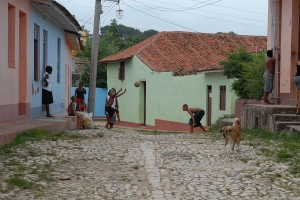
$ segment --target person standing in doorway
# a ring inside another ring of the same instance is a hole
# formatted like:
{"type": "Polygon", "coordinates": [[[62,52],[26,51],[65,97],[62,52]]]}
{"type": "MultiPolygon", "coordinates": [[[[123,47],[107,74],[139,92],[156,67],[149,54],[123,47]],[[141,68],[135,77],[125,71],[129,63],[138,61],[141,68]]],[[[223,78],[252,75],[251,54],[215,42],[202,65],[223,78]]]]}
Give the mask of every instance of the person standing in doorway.
{"type": "Polygon", "coordinates": [[[51,66],[47,66],[45,72],[43,76],[42,94],[42,104],[46,105],[45,106],[46,112],[46,117],[54,117],[50,114],[49,105],[53,103],[52,87],[51,82],[50,76],[52,73],[52,68],[51,66]]]}
{"type": "Polygon", "coordinates": [[[297,87],[297,109],[296,114],[299,115],[300,115],[300,53],[298,53],[298,59],[296,67],[297,67],[297,71],[294,79],[296,87],[297,87]]]}
{"type": "Polygon", "coordinates": [[[191,117],[188,124],[190,125],[190,133],[193,133],[193,129],[194,127],[198,127],[205,132],[206,131],[204,127],[202,126],[201,121],[204,115],[205,115],[205,111],[203,109],[199,108],[189,108],[187,104],[185,104],[182,106],[182,110],[187,112],[189,113],[191,117]]]}
{"type": "Polygon", "coordinates": [[[75,91],[76,103],[76,111],[80,111],[80,108],[82,107],[81,103],[82,104],[83,101],[84,103],[84,99],[86,92],[85,88],[83,88],[83,84],[81,83],[79,83],[79,87],[78,88],[77,87],[75,91]]]}
{"type": "Polygon", "coordinates": [[[269,100],[268,99],[269,94],[272,92],[273,88],[273,78],[275,71],[275,66],[276,60],[277,59],[273,58],[273,52],[272,50],[268,50],[267,53],[267,57],[265,61],[265,71],[263,75],[264,81],[264,94],[263,99],[265,104],[270,104],[269,100]]]}

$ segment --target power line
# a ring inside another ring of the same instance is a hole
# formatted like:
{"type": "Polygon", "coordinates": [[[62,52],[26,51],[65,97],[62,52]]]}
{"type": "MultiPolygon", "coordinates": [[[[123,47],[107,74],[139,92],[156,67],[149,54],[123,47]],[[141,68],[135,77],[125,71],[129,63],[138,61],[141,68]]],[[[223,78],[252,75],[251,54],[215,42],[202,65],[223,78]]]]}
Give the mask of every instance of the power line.
{"type": "Polygon", "coordinates": [[[268,14],[253,11],[246,10],[235,8],[224,6],[218,5],[214,5],[214,6],[226,8],[228,9],[241,11],[251,13],[262,15],[266,15],[268,14]]]}
{"type": "MultiPolygon", "coordinates": [[[[229,22],[241,25],[248,26],[256,27],[261,28],[267,28],[263,26],[256,25],[245,23],[235,21],[231,20],[223,19],[215,17],[208,16],[204,15],[197,14],[189,12],[184,12],[187,14],[199,16],[207,18],[210,18],[216,20],[229,22]]],[[[139,2],[135,0],[131,0],[134,1],[136,3],[138,3],[144,6],[145,6],[144,3],[139,2]]],[[[156,16],[150,15],[153,17],[157,18],[157,13],[153,14],[156,16]]],[[[165,21],[169,23],[169,21],[165,20],[165,21]]],[[[190,30],[192,29],[187,28],[190,30]]],[[[152,8],[151,11],[153,10],[152,8]]],[[[141,12],[140,9],[139,11],[141,12]]],[[[180,26],[182,27],[181,24],[180,26]]],[[[128,4],[127,6],[129,6],[128,4]]]]}
{"type": "MultiPolygon", "coordinates": [[[[116,7],[117,4],[114,4],[107,12],[106,11],[104,15],[103,13],[103,17],[102,15],[100,23],[103,22],[107,19],[109,18],[106,18],[105,20],[105,16],[108,15],[113,8],[116,7]]],[[[89,29],[93,27],[93,24],[91,24],[91,25],[86,28],[89,29]]]]}
{"type": "Polygon", "coordinates": [[[193,31],[194,32],[198,32],[194,30],[184,26],[177,24],[161,18],[145,12],[133,7],[129,5],[125,4],[126,6],[130,7],[130,8],[138,11],[150,16],[160,20],[176,26],[183,28],[187,30],[193,31]]]}
{"type": "Polygon", "coordinates": [[[190,14],[199,16],[213,19],[223,21],[234,23],[247,26],[251,26],[261,28],[266,28],[266,27],[254,25],[245,23],[238,22],[224,19],[217,18],[203,15],[201,15],[193,13],[188,13],[190,14]]]}
{"type": "MultiPolygon", "coordinates": [[[[181,12],[185,11],[194,10],[204,7],[215,4],[216,3],[221,1],[222,0],[218,0],[211,2],[201,6],[197,6],[197,5],[202,4],[205,2],[201,2],[196,4],[191,7],[180,8],[176,9],[175,8],[171,8],[156,6],[152,7],[148,5],[149,8],[150,7],[152,9],[159,10],[159,11],[176,12],[181,12]]],[[[134,0],[131,0],[137,2],[137,3],[141,3],[142,4],[142,3],[138,1],[134,0]]],[[[147,6],[146,4],[143,4],[143,5],[147,6]]],[[[207,2],[209,1],[204,1],[207,2]]]]}
{"type": "MultiPolygon", "coordinates": [[[[197,10],[202,12],[216,14],[226,16],[240,19],[244,19],[245,20],[258,22],[267,23],[266,21],[259,20],[248,18],[237,16],[231,15],[215,12],[208,11],[202,10],[197,10]]],[[[156,9],[158,8],[152,7],[150,6],[135,0],[131,0],[142,5],[151,9],[155,10],[159,10],[160,9],[156,9]]],[[[188,12],[182,11],[177,11],[176,12],[183,12],[188,14],[188,12]]],[[[168,12],[172,12],[174,11],[175,13],[175,11],[175,10],[171,11],[167,11],[168,12]]],[[[167,10],[161,10],[159,11],[165,11],[167,10]]]]}

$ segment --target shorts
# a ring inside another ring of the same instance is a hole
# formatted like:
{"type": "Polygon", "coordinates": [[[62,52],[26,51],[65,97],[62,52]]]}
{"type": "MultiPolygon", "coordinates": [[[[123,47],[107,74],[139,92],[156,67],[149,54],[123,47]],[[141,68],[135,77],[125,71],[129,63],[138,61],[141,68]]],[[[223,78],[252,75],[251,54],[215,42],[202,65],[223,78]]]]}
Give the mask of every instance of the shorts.
{"type": "Polygon", "coordinates": [[[105,109],[106,112],[108,113],[109,117],[113,117],[116,111],[115,109],[110,106],[106,106],[105,109]]]}
{"type": "Polygon", "coordinates": [[[300,76],[295,76],[294,79],[295,84],[298,90],[300,90],[300,76]]]}
{"type": "Polygon", "coordinates": [[[84,98],[76,98],[75,101],[77,104],[81,104],[82,102],[83,99],[84,101],[84,98]]]}
{"type": "Polygon", "coordinates": [[[52,92],[44,89],[42,89],[42,104],[52,104],[53,102],[53,97],[52,92]]]}
{"type": "Polygon", "coordinates": [[[270,72],[266,72],[263,74],[264,82],[264,92],[267,93],[271,93],[273,89],[273,76],[270,72]]]}
{"type": "MultiPolygon", "coordinates": [[[[203,110],[200,111],[194,114],[195,121],[196,127],[201,126],[202,126],[201,121],[204,115],[205,115],[205,111],[203,110]]],[[[189,123],[189,125],[192,125],[192,118],[190,118],[189,123]]]]}

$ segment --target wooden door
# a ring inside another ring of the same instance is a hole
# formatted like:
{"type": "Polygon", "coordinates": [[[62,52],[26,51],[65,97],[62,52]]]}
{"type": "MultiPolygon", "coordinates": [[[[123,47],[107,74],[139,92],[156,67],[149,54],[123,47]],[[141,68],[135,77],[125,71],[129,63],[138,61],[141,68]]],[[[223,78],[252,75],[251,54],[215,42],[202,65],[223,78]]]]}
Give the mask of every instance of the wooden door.
{"type": "Polygon", "coordinates": [[[207,126],[211,126],[211,122],[212,108],[212,87],[211,85],[207,85],[207,112],[206,110],[207,116],[207,126]]]}

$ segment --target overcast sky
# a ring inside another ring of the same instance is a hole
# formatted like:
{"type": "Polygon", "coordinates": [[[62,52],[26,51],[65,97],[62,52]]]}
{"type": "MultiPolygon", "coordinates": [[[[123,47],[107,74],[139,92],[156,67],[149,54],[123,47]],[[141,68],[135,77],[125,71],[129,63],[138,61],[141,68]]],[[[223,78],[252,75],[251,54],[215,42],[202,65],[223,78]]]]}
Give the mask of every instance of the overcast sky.
{"type": "MultiPolygon", "coordinates": [[[[122,24],[131,27],[144,31],[149,29],[153,29],[159,31],[186,31],[210,33],[223,32],[227,32],[232,31],[238,34],[247,35],[267,35],[267,24],[268,0],[178,0],[121,0],[119,5],[111,1],[106,1],[102,0],[103,10],[101,17],[101,26],[109,25],[113,19],[117,19],[118,24],[122,24]],[[123,18],[119,19],[116,16],[116,11],[120,9],[124,11],[123,18]]],[[[93,19],[95,0],[56,0],[68,9],[75,16],[79,23],[92,32],[93,24],[93,19]]]]}

